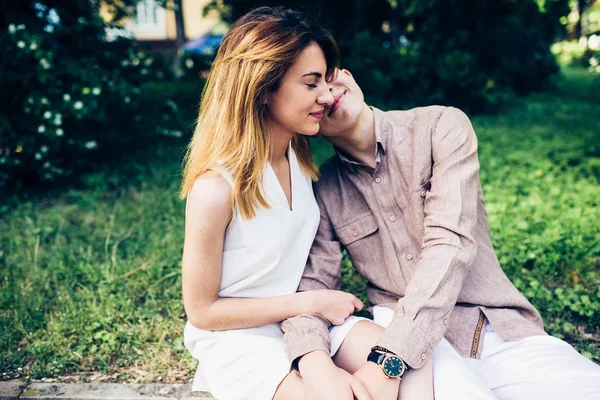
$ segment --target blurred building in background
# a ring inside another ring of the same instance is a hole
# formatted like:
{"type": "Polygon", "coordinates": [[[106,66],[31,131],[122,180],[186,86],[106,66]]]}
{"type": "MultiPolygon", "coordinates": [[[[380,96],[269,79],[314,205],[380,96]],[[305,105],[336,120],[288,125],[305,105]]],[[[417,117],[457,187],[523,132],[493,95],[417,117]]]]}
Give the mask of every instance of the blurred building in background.
{"type": "MultiPolygon", "coordinates": [[[[157,0],[140,0],[136,7],[135,16],[126,20],[124,26],[132,35],[138,41],[148,45],[151,50],[175,50],[178,46],[176,42],[177,36],[177,22],[176,13],[173,6],[163,7],[161,2],[157,0]]],[[[186,40],[197,40],[207,36],[222,35],[227,28],[222,25],[220,17],[214,13],[203,17],[203,9],[210,0],[180,0],[183,22],[183,32],[186,40]]]]}

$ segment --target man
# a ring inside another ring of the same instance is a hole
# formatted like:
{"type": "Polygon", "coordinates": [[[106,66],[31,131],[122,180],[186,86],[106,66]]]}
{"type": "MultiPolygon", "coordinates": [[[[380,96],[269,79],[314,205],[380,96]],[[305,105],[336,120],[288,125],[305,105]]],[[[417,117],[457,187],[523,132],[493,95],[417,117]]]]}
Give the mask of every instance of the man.
{"type": "MultiPolygon", "coordinates": [[[[512,284],[501,269],[491,243],[479,177],[476,136],[466,115],[456,108],[433,106],[404,111],[384,112],[366,105],[361,91],[348,70],[341,70],[330,85],[335,101],[325,112],[320,131],[335,147],[337,153],[321,167],[321,179],[315,184],[315,194],[321,210],[321,221],[299,290],[338,289],[340,281],[340,262],[345,248],[359,273],[369,280],[368,296],[375,309],[375,321],[386,328],[369,355],[370,362],[384,367],[358,376],[369,389],[384,378],[407,377],[433,358],[435,399],[561,399],[568,395],[581,399],[600,398],[600,367],[580,355],[566,343],[545,333],[540,315],[512,284]]],[[[332,381],[332,370],[314,375],[309,371],[330,352],[328,329],[331,325],[320,316],[306,314],[282,322],[288,354],[298,367],[305,384],[316,386],[315,380],[332,381]]]]}

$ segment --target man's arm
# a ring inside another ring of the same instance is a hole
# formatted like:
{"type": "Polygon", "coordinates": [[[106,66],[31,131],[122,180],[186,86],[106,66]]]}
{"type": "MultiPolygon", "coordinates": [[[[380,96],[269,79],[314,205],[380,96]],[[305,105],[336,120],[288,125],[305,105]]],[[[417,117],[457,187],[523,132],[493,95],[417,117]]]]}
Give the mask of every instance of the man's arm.
{"type": "MultiPolygon", "coordinates": [[[[310,252],[305,270],[299,286],[299,291],[326,289],[338,290],[341,282],[341,262],[343,254],[341,245],[337,239],[326,210],[316,189],[316,197],[320,208],[321,216],[318,230],[310,252]]],[[[295,360],[308,353],[318,350],[325,351],[329,356],[330,350],[329,321],[318,314],[303,314],[281,322],[281,328],[284,333],[284,337],[287,353],[290,360],[295,360]]]]}
{"type": "Polygon", "coordinates": [[[431,190],[427,193],[424,208],[424,234],[421,254],[413,277],[407,287],[405,296],[398,301],[392,321],[376,344],[397,354],[413,368],[421,368],[445,334],[447,327],[445,322],[456,303],[465,276],[473,261],[477,251],[477,245],[474,231],[477,221],[478,200],[480,187],[478,172],[477,140],[469,119],[461,110],[446,107],[442,112],[432,132],[432,150],[433,168],[431,180],[431,190]]]}

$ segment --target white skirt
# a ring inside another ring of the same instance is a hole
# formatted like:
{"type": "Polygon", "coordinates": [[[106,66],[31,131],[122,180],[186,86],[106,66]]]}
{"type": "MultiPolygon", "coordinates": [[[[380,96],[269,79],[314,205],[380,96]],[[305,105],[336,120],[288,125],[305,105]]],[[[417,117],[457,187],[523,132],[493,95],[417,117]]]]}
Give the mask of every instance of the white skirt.
{"type": "MultiPolygon", "coordinates": [[[[184,333],[185,343],[193,357],[200,361],[193,382],[192,391],[209,391],[217,400],[272,400],[279,385],[290,372],[290,364],[285,349],[283,334],[278,323],[255,328],[214,332],[197,329],[187,322],[184,333]]],[[[330,332],[331,344],[330,355],[334,355],[351,329],[357,322],[369,319],[351,316],[342,325],[331,327],[330,332]]]]}

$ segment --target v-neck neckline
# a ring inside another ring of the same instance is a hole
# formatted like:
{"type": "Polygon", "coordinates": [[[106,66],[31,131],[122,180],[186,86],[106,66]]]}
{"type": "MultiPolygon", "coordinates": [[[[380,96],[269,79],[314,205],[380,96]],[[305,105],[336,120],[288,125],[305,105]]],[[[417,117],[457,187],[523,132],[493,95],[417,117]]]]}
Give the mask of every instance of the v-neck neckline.
{"type": "Polygon", "coordinates": [[[295,196],[296,192],[294,186],[294,181],[295,173],[293,165],[294,165],[296,158],[292,148],[291,141],[288,147],[288,155],[290,186],[290,201],[288,201],[285,191],[274,170],[270,162],[268,162],[268,167],[272,174],[279,191],[280,195],[286,205],[286,209],[290,212],[293,212],[295,209],[294,204],[295,196]],[[294,162],[292,162],[292,157],[294,158],[294,162]]]}

